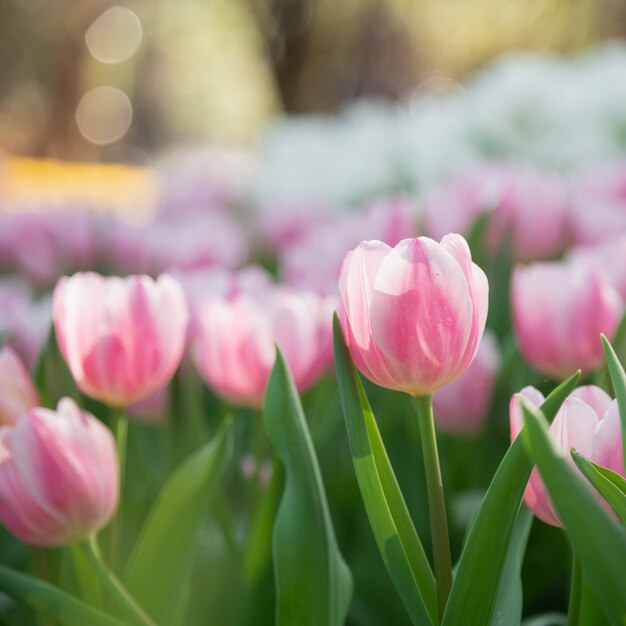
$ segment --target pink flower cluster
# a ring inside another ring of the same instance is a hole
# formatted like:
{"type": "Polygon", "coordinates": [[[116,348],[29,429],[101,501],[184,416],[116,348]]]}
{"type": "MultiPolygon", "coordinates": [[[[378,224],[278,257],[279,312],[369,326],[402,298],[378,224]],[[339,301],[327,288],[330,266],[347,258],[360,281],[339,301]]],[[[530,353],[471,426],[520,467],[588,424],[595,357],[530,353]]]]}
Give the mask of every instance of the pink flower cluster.
{"type": "MultiPolygon", "coordinates": [[[[626,477],[623,454],[621,425],[616,400],[611,400],[607,393],[595,386],[584,386],[577,389],[566,399],[550,427],[551,438],[572,467],[576,467],[570,455],[570,449],[574,449],[593,462],[626,477]]],[[[562,525],[536,468],[532,472],[524,497],[525,502],[535,515],[547,523],[556,526],[562,525]]],[[[526,387],[512,397],[510,405],[511,439],[517,436],[523,425],[520,400],[524,399],[534,408],[539,408],[544,399],[543,395],[534,387],[526,387]]],[[[609,505],[605,503],[607,510],[611,510],[609,505]]]]}
{"type": "MultiPolygon", "coordinates": [[[[113,217],[59,211],[0,214],[0,266],[17,276],[0,277],[0,331],[9,346],[0,355],[0,519],[20,538],[38,545],[61,545],[84,538],[108,522],[117,504],[118,478],[115,451],[109,430],[70,400],[62,399],[56,411],[43,408],[19,356],[31,367],[52,324],[59,349],[79,390],[91,397],[145,419],[162,412],[169,383],[180,365],[195,369],[208,386],[227,403],[258,408],[262,403],[278,345],[284,354],[298,389],[305,392],[330,368],[332,357],[332,312],[337,308],[352,360],[364,376],[380,386],[418,396],[432,396],[435,416],[441,429],[466,435],[480,431],[490,410],[501,360],[498,339],[486,326],[489,302],[509,300],[513,333],[525,362],[541,374],[559,380],[579,369],[590,375],[603,365],[600,332],[612,339],[626,309],[626,170],[596,171],[571,179],[528,166],[493,164],[473,168],[421,196],[421,203],[406,196],[385,196],[341,214],[309,208],[306,202],[288,219],[276,222],[276,213],[248,233],[234,215],[245,215],[243,194],[197,192],[195,205],[188,189],[170,188],[152,221],[134,226],[113,217]],[[486,273],[474,263],[466,237],[479,218],[485,218],[482,251],[489,265],[508,257],[514,264],[509,294],[489,289],[486,273]],[[244,264],[256,255],[276,269],[280,282],[260,266],[244,264]],[[53,295],[45,291],[56,281],[53,295]]],[[[567,400],[551,428],[556,440],[623,474],[616,405],[600,390],[584,387],[567,400]]],[[[535,471],[526,493],[526,501],[545,522],[560,523],[535,471]]],[[[515,437],[521,425],[516,398],[511,405],[511,433],[515,437]]],[[[520,393],[536,405],[542,401],[539,392],[527,388],[520,393]]]]}
{"type": "Polygon", "coordinates": [[[116,510],[119,485],[117,457],[112,435],[102,423],[90,414],[81,411],[73,400],[64,397],[55,411],[40,407],[38,394],[18,356],[9,347],[0,349],[0,521],[21,540],[38,546],[51,547],[65,545],[86,539],[106,524],[116,510]]]}

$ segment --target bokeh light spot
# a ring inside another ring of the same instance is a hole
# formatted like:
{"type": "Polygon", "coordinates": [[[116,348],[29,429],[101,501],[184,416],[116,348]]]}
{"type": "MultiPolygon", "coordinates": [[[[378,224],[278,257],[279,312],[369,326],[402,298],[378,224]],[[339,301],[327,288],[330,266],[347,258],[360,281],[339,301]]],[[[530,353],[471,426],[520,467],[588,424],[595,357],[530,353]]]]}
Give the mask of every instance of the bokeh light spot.
{"type": "Polygon", "coordinates": [[[102,13],[91,25],[85,34],[85,39],[88,49],[95,58],[104,63],[113,64],[122,62],[130,57],[137,51],[142,39],[142,25],[137,15],[132,11],[126,8],[114,6],[102,13]]]}
{"type": "Polygon", "coordinates": [[[99,86],[85,93],[78,104],[76,111],[76,122],[81,133],[87,140],[99,145],[104,145],[112,143],[123,137],[129,129],[132,119],[132,105],[127,95],[119,89],[108,86],[99,86]]]}

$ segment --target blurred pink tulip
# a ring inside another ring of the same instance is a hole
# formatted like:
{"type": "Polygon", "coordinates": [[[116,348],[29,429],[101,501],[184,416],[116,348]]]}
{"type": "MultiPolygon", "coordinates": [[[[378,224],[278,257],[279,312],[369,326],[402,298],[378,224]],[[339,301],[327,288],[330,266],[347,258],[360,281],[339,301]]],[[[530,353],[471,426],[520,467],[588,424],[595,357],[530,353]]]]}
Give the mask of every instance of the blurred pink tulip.
{"type": "Polygon", "coordinates": [[[601,332],[612,338],[624,310],[624,304],[620,295],[596,265],[580,261],[565,263],[537,263],[514,269],[511,289],[511,298],[514,326],[522,354],[531,365],[542,373],[556,379],[566,378],[579,368],[586,373],[594,372],[602,363],[603,353],[600,337],[601,332]]]}
{"type": "Polygon", "coordinates": [[[617,201],[616,200],[582,194],[575,199],[572,211],[572,219],[573,241],[577,244],[587,245],[607,242],[621,235],[626,235],[626,201],[617,201]]]}
{"type": "Polygon", "coordinates": [[[593,246],[582,246],[571,249],[568,255],[568,259],[579,260],[595,263],[599,271],[605,275],[614,287],[618,290],[626,303],[626,263],[620,262],[615,262],[616,259],[626,259],[626,233],[618,237],[593,246]]]}
{"type": "Polygon", "coordinates": [[[243,263],[248,255],[247,243],[238,224],[225,213],[186,213],[182,216],[158,219],[143,225],[133,225],[118,221],[111,224],[110,240],[115,264],[123,272],[156,274],[167,271],[178,270],[191,270],[209,267],[233,268],[243,263]]]}
{"type": "Polygon", "coordinates": [[[482,428],[492,401],[495,379],[500,363],[500,355],[497,340],[494,334],[489,331],[485,331],[475,358],[464,373],[454,381],[436,392],[433,398],[433,406],[436,423],[444,430],[452,433],[463,434],[472,434],[478,432],[482,428]]]}
{"type": "Polygon", "coordinates": [[[307,237],[308,233],[328,221],[329,208],[312,202],[300,201],[301,202],[274,203],[258,207],[260,227],[262,234],[263,243],[282,255],[295,244],[307,237]]]}
{"type": "Polygon", "coordinates": [[[518,166],[503,169],[499,202],[488,225],[487,236],[493,250],[505,244],[510,237],[514,257],[519,260],[530,260],[552,258],[559,254],[570,241],[570,206],[565,183],[560,178],[543,171],[518,166]]]}
{"type": "Polygon", "coordinates": [[[576,173],[576,178],[571,182],[573,199],[572,210],[573,238],[575,243],[584,245],[604,243],[626,233],[626,162],[617,166],[603,167],[596,167],[576,173]]]}
{"type": "Polygon", "coordinates": [[[13,213],[0,215],[0,264],[17,271],[25,278],[38,287],[48,287],[65,271],[86,268],[92,264],[94,259],[91,220],[88,213],[49,211],[13,213]]]}
{"type": "Polygon", "coordinates": [[[496,250],[510,238],[513,257],[522,261],[555,257],[566,245],[570,237],[570,208],[566,185],[561,179],[545,172],[524,166],[497,163],[481,166],[467,171],[443,186],[426,195],[427,230],[433,236],[438,238],[449,232],[467,233],[480,214],[485,213],[490,215],[487,231],[487,244],[491,250],[496,250]]]}
{"type": "Polygon", "coordinates": [[[272,275],[261,266],[251,265],[236,271],[217,267],[209,267],[185,271],[173,271],[172,275],[182,286],[188,301],[189,308],[193,319],[204,298],[216,296],[231,297],[242,292],[254,294],[261,294],[273,285],[272,275]]]}
{"type": "Polygon", "coordinates": [[[114,406],[124,406],[150,395],[165,386],[180,363],[185,345],[188,320],[188,311],[181,286],[169,276],[163,274],[156,281],[147,276],[105,277],[89,272],[61,278],[55,288],[53,306],[54,323],[59,347],[79,388],[87,394],[114,406]]]}
{"type": "Polygon", "coordinates": [[[327,295],[337,295],[337,283],[345,255],[361,241],[372,239],[380,240],[392,246],[397,244],[401,239],[414,236],[415,232],[413,206],[407,198],[394,196],[381,198],[354,213],[342,214],[313,225],[302,237],[283,249],[281,256],[281,267],[283,278],[289,283],[301,288],[313,289],[327,295]]]}
{"type": "Polygon", "coordinates": [[[278,286],[267,290],[262,294],[239,293],[230,298],[220,297],[206,298],[201,304],[196,333],[194,355],[198,371],[218,394],[233,403],[254,406],[261,405],[275,357],[274,341],[284,353],[298,390],[303,390],[312,385],[329,365],[332,358],[331,324],[334,300],[314,293],[278,286]]]}
{"type": "MultiPolygon", "coordinates": [[[[592,386],[585,386],[576,390],[566,399],[550,427],[549,431],[553,442],[572,466],[576,467],[570,455],[570,449],[573,448],[595,463],[625,476],[620,420],[616,401],[611,399],[602,389],[592,386]]],[[[526,504],[536,516],[552,526],[562,526],[537,469],[533,468],[524,496],[526,504]]],[[[515,439],[523,425],[523,421],[520,398],[524,398],[533,408],[539,408],[544,399],[543,395],[533,387],[527,387],[511,398],[510,413],[511,440],[515,439]]]]}
{"type": "Polygon", "coordinates": [[[49,330],[52,319],[51,310],[51,300],[49,294],[45,294],[38,299],[34,301],[30,288],[24,283],[16,279],[2,279],[0,283],[0,334],[5,335],[6,343],[12,347],[25,362],[28,367],[32,367],[44,343],[49,330]]]}
{"type": "Polygon", "coordinates": [[[491,212],[498,202],[499,196],[498,170],[492,166],[482,165],[465,170],[434,188],[427,190],[423,197],[427,233],[432,237],[438,240],[450,232],[456,232],[467,235],[474,222],[481,214],[491,212]]]}
{"type": "Polygon", "coordinates": [[[0,427],[14,424],[21,416],[26,414],[31,409],[39,405],[39,397],[24,365],[15,352],[9,347],[2,347],[0,351],[0,427]]]}
{"type": "Polygon", "coordinates": [[[13,427],[0,429],[0,520],[15,535],[24,542],[43,547],[61,546],[84,540],[104,526],[114,513],[118,500],[119,478],[115,444],[110,431],[92,415],[82,412],[73,400],[64,397],[59,403],[56,411],[37,407],[21,417],[13,427]]]}
{"type": "Polygon", "coordinates": [[[462,375],[474,359],[484,330],[488,306],[488,284],[484,272],[472,262],[468,244],[459,234],[449,234],[438,243],[428,238],[405,239],[392,248],[378,241],[364,241],[345,258],[339,285],[342,303],[342,321],[348,347],[356,365],[365,376],[381,386],[415,395],[429,395],[462,375]]]}

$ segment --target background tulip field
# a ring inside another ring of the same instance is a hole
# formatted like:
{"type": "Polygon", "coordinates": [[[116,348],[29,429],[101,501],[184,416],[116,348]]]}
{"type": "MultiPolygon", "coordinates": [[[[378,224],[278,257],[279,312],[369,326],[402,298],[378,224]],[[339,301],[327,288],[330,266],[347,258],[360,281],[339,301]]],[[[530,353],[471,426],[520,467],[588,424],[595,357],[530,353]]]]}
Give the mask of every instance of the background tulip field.
{"type": "Polygon", "coordinates": [[[439,3],[295,1],[185,0],[179,4],[62,2],[8,0],[0,9],[0,127],[0,626],[439,626],[605,626],[626,624],[626,55],[622,7],[613,2],[546,3],[439,3]]]}

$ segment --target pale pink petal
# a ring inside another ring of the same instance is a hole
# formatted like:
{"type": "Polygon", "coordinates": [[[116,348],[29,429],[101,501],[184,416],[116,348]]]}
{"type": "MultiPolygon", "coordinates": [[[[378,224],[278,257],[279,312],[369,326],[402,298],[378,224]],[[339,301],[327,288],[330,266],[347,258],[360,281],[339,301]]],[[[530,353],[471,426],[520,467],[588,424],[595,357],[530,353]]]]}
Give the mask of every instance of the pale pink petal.
{"type": "Polygon", "coordinates": [[[620,421],[618,404],[615,399],[606,411],[599,423],[593,436],[590,458],[594,463],[618,473],[626,477],[625,471],[622,439],[623,435],[620,421]]]}

